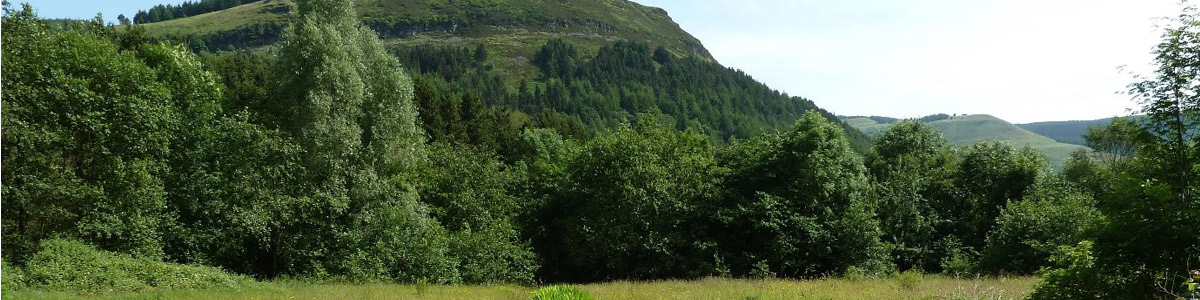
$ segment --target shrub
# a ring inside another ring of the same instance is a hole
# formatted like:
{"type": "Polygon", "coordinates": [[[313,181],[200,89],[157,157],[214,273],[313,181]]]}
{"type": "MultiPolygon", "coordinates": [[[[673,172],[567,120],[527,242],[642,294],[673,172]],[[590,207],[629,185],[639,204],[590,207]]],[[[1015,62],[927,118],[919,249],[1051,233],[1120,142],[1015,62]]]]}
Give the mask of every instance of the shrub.
{"type": "Polygon", "coordinates": [[[0,287],[5,291],[22,288],[24,284],[24,273],[21,268],[11,265],[8,261],[0,260],[0,282],[0,287]]]}
{"type": "Polygon", "coordinates": [[[530,299],[533,300],[589,300],[593,299],[590,295],[574,286],[564,285],[553,285],[555,286],[544,287],[537,290],[530,299]]]}
{"type": "Polygon", "coordinates": [[[1081,241],[1084,230],[1100,216],[1095,206],[1092,197],[1082,191],[1077,190],[1063,180],[1051,179],[1036,185],[1023,201],[1009,202],[997,219],[995,228],[989,233],[980,263],[981,270],[996,273],[1008,273],[1029,274],[1046,265],[1052,253],[1060,246],[1075,245],[1081,241]]]}
{"type": "Polygon", "coordinates": [[[220,287],[235,287],[251,282],[248,278],[225,273],[220,268],[176,264],[141,258],[99,250],[92,246],[76,241],[55,238],[43,242],[39,250],[27,261],[25,273],[26,285],[31,288],[48,290],[86,292],[143,291],[153,289],[194,289],[220,287]]]}
{"type": "Polygon", "coordinates": [[[921,272],[913,270],[909,270],[904,272],[896,274],[893,278],[897,284],[901,287],[906,290],[913,290],[924,280],[924,276],[921,272]]]}
{"type": "Polygon", "coordinates": [[[1042,280],[1036,284],[1035,289],[1028,298],[1032,300],[1053,299],[1094,299],[1105,298],[1104,293],[1114,283],[1104,276],[1102,270],[1096,266],[1095,259],[1092,254],[1092,242],[1084,241],[1074,247],[1063,246],[1049,259],[1057,265],[1056,269],[1044,269],[1041,274],[1042,280]]]}

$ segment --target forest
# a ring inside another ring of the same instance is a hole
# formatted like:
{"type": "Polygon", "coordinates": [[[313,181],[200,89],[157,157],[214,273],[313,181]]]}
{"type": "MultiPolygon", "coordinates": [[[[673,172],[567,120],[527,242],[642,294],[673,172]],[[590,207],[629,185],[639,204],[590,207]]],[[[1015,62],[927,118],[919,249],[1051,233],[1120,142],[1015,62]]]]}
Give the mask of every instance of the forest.
{"type": "Polygon", "coordinates": [[[136,25],[110,26],[100,19],[57,27],[38,17],[31,6],[4,9],[2,123],[3,290],[35,289],[99,292],[237,286],[249,281],[287,279],[435,284],[541,284],[726,277],[803,279],[902,273],[1039,277],[1030,299],[1171,299],[1195,296],[1200,254],[1200,87],[1200,26],[1193,11],[1185,11],[1154,50],[1158,70],[1127,87],[1146,116],[1092,127],[1084,138],[1091,151],[1078,151],[1056,172],[1040,152],[995,140],[957,148],[921,120],[899,120],[872,140],[804,98],[786,95],[720,64],[620,40],[585,58],[567,41],[551,40],[531,60],[541,77],[514,83],[501,79],[486,46],[389,48],[358,18],[350,1],[300,1],[298,19],[285,29],[278,45],[261,51],[193,52],[189,47],[147,37],[136,25]]]}

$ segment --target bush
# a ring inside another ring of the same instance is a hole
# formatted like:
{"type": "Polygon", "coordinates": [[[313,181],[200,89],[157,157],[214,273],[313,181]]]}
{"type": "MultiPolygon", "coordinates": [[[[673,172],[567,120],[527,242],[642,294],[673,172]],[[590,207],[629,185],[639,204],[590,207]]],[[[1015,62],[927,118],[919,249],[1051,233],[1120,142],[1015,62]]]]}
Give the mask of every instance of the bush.
{"type": "Polygon", "coordinates": [[[1042,272],[1042,280],[1038,282],[1033,293],[1028,297],[1032,300],[1055,299],[1095,299],[1104,298],[1103,294],[1113,283],[1104,277],[1101,269],[1097,267],[1091,252],[1092,242],[1084,241],[1074,247],[1062,246],[1050,260],[1057,265],[1058,269],[1047,269],[1042,272]]]}
{"type": "Polygon", "coordinates": [[[93,246],[76,241],[55,238],[43,242],[39,250],[26,263],[25,278],[28,288],[58,291],[91,292],[140,291],[155,289],[193,289],[223,287],[236,287],[251,282],[249,278],[228,274],[218,268],[175,264],[98,250],[93,246]]]}
{"type": "Polygon", "coordinates": [[[893,278],[897,284],[901,287],[906,290],[912,290],[916,289],[919,284],[924,280],[924,276],[921,272],[913,270],[909,270],[904,272],[896,274],[893,278]]]}
{"type": "Polygon", "coordinates": [[[576,287],[567,285],[553,285],[555,286],[543,287],[536,291],[530,299],[533,300],[589,300],[593,299],[590,295],[576,287]]]}
{"type": "Polygon", "coordinates": [[[0,287],[5,291],[20,289],[24,284],[24,273],[21,268],[10,265],[8,261],[0,260],[0,283],[0,287]]]}
{"type": "Polygon", "coordinates": [[[501,283],[526,284],[533,282],[534,273],[538,267],[535,254],[530,251],[527,244],[517,241],[515,230],[499,224],[485,230],[475,231],[467,230],[453,234],[453,241],[450,246],[451,253],[460,260],[458,268],[464,282],[488,284],[501,283]]]}
{"type": "Polygon", "coordinates": [[[1009,202],[997,219],[996,225],[987,238],[987,243],[982,254],[980,267],[985,271],[996,273],[1030,274],[1047,265],[1051,254],[1060,246],[1070,246],[1081,242],[1084,230],[1100,216],[1091,196],[1072,187],[1063,180],[1050,179],[1036,185],[1023,201],[1009,202]]]}

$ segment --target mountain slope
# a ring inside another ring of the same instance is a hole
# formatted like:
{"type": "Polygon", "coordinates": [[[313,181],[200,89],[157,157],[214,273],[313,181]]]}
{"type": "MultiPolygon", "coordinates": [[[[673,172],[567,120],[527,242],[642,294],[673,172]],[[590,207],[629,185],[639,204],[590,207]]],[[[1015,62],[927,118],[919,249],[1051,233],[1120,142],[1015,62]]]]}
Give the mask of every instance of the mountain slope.
{"type": "MultiPolygon", "coordinates": [[[[619,40],[647,43],[652,47],[663,46],[674,54],[711,58],[709,53],[698,40],[675,24],[664,10],[623,0],[562,1],[558,0],[479,0],[457,1],[438,0],[430,1],[406,0],[357,0],[357,8],[362,21],[392,43],[410,43],[456,45],[490,44],[502,48],[515,56],[531,57],[537,46],[555,38],[566,39],[582,47],[584,51],[592,53],[604,44],[619,40]]],[[[194,47],[212,50],[220,49],[265,46],[275,42],[295,11],[295,3],[291,0],[265,0],[227,9],[189,17],[145,24],[148,35],[190,42],[194,47]]]]}
{"type": "MultiPolygon", "coordinates": [[[[1008,122],[989,115],[982,114],[955,116],[942,120],[926,122],[932,127],[942,132],[945,138],[957,146],[964,146],[987,140],[998,140],[1011,142],[1017,145],[1028,145],[1044,153],[1056,168],[1060,167],[1070,153],[1078,149],[1087,149],[1080,145],[1062,143],[1022,128],[1008,122]]],[[[861,117],[845,118],[846,123],[873,137],[886,129],[890,124],[879,122],[871,118],[861,117]]]]}
{"type": "Polygon", "coordinates": [[[1038,122],[1025,124],[1017,124],[1019,127],[1050,138],[1063,143],[1081,145],[1085,145],[1085,141],[1082,136],[1087,133],[1087,128],[1095,126],[1102,126],[1110,124],[1114,118],[1104,118],[1104,119],[1038,122]]]}
{"type": "MultiPolygon", "coordinates": [[[[738,70],[727,68],[714,61],[702,44],[672,21],[665,11],[624,0],[469,0],[463,1],[359,0],[356,7],[362,21],[384,37],[386,45],[419,79],[417,101],[423,103],[422,116],[430,116],[431,132],[445,132],[454,139],[473,141],[497,139],[464,137],[465,127],[495,128],[500,122],[511,128],[550,126],[570,136],[586,136],[653,114],[678,130],[698,130],[718,140],[750,137],[761,133],[788,129],[805,111],[816,109],[832,121],[838,121],[834,115],[819,108],[812,101],[776,91],[738,70]],[[509,112],[483,111],[479,105],[513,110],[509,112]],[[490,118],[489,124],[470,123],[490,118]]],[[[290,0],[267,0],[198,15],[145,24],[146,32],[152,36],[186,42],[197,50],[262,48],[276,42],[298,7],[290,0]]],[[[842,123],[855,149],[862,151],[868,146],[867,136],[842,123]]],[[[268,69],[249,78],[270,77],[268,69]]],[[[241,72],[235,63],[223,69],[241,72]]]]}

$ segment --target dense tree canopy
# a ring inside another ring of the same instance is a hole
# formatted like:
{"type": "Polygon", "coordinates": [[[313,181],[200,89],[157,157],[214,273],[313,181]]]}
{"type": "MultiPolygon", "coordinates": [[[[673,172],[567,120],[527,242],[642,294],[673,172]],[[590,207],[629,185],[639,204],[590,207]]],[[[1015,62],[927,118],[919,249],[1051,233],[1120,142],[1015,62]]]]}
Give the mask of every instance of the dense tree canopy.
{"type": "Polygon", "coordinates": [[[259,278],[295,277],[338,280],[452,283],[516,283],[683,278],[711,276],[806,278],[834,274],[884,274],[896,271],[1044,275],[1035,298],[1141,298],[1170,294],[1197,257],[1195,221],[1200,219],[1196,87],[1192,85],[1198,29],[1190,17],[1168,33],[1157,51],[1161,70],[1129,87],[1146,108],[1146,120],[1119,118],[1085,136],[1092,151],[1075,152],[1058,174],[1033,150],[993,141],[955,148],[922,120],[897,121],[872,142],[803,98],[787,96],[716,63],[630,42],[615,42],[586,57],[564,40],[551,41],[532,59],[542,76],[514,83],[501,78],[487,46],[386,48],[345,0],[300,1],[299,14],[277,49],[194,54],[179,46],[155,42],[136,29],[114,30],[97,21],[59,28],[37,18],[30,7],[5,12],[3,60],[3,257],[7,268],[28,268],[42,287],[78,286],[83,279],[59,280],[46,275],[80,264],[111,269],[114,276],[146,277],[129,286],[144,286],[154,279],[130,269],[206,274],[215,280],[235,280],[215,268],[187,267],[175,263],[210,266],[259,278]]]}

